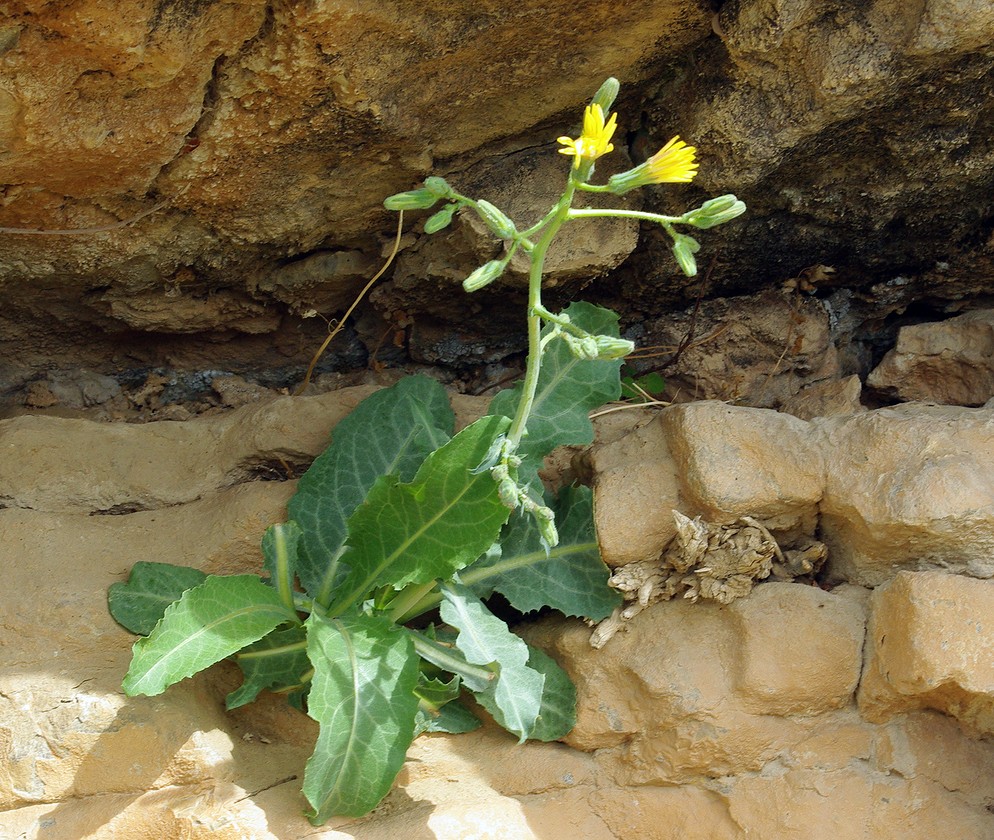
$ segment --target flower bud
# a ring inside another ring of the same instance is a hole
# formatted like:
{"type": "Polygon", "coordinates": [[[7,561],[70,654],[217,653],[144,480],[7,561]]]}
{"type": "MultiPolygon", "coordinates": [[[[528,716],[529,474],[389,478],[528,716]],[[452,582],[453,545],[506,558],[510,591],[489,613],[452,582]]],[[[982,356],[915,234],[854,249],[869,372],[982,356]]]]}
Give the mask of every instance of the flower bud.
{"type": "Polygon", "coordinates": [[[571,352],[576,358],[586,361],[594,360],[598,358],[598,348],[596,338],[590,335],[580,338],[567,334],[562,334],[571,352]]]}
{"type": "Polygon", "coordinates": [[[549,508],[545,506],[537,506],[532,512],[540,533],[541,538],[547,549],[558,545],[559,537],[555,522],[555,516],[553,511],[549,508]]]}
{"type": "Polygon", "coordinates": [[[684,274],[689,277],[695,276],[697,272],[697,266],[694,254],[700,250],[700,244],[692,237],[682,234],[675,234],[673,249],[674,256],[684,274]]]}
{"type": "Polygon", "coordinates": [[[440,198],[426,187],[421,189],[397,193],[384,200],[384,207],[389,210],[411,210],[431,208],[440,198]]]}
{"type": "Polygon", "coordinates": [[[507,478],[498,483],[498,497],[503,505],[513,510],[517,508],[520,502],[520,492],[517,484],[511,478],[507,478]]]}
{"type": "Polygon", "coordinates": [[[424,226],[425,233],[429,234],[433,234],[447,227],[451,222],[454,214],[458,209],[458,204],[452,203],[435,213],[426,220],[424,226]]]}
{"type": "Polygon", "coordinates": [[[605,335],[598,335],[594,337],[598,352],[597,358],[601,360],[612,360],[622,358],[632,353],[635,348],[634,342],[623,339],[605,335]]]}
{"type": "Polygon", "coordinates": [[[465,291],[471,293],[483,288],[500,276],[504,269],[505,265],[502,261],[496,260],[491,260],[478,268],[467,277],[463,282],[463,287],[465,291]]]}
{"type": "Polygon", "coordinates": [[[503,239],[513,238],[517,231],[513,222],[499,209],[485,200],[478,200],[476,204],[476,210],[487,225],[497,236],[503,239]]]}
{"type": "Polygon", "coordinates": [[[440,198],[447,198],[452,197],[453,192],[451,188],[444,178],[437,176],[430,176],[424,180],[424,188],[440,198]]]}
{"type": "Polygon", "coordinates": [[[746,209],[746,205],[732,194],[728,194],[707,201],[699,208],[688,213],[685,217],[686,223],[701,229],[707,229],[727,222],[743,214],[746,209]]]}
{"type": "Polygon", "coordinates": [[[616,78],[610,77],[600,86],[590,103],[595,104],[600,106],[604,114],[608,113],[617,96],[620,89],[620,84],[616,78]]]}

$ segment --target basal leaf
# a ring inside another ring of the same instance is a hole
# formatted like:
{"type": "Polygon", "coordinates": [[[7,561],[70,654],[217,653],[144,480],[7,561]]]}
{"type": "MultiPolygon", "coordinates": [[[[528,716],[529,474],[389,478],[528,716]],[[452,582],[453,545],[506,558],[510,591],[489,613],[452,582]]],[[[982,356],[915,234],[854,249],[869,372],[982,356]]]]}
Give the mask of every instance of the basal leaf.
{"type": "Polygon", "coordinates": [[[360,816],[373,809],[389,790],[402,765],[413,736],[418,700],[414,693],[418,678],[418,660],[407,631],[384,618],[354,614],[328,620],[313,614],[308,618],[308,655],[315,671],[308,700],[308,714],[321,725],[315,750],[306,767],[303,790],[313,809],[308,816],[314,824],[324,823],[331,815],[360,816]]]}
{"type": "Polygon", "coordinates": [[[244,683],[226,697],[226,707],[230,710],[252,702],[263,689],[277,690],[303,686],[303,677],[310,668],[306,647],[306,634],[302,625],[285,629],[277,629],[235,655],[235,661],[244,673],[244,683]]]}
{"type": "Polygon", "coordinates": [[[133,565],[127,582],[121,582],[110,585],[108,593],[108,607],[114,619],[131,632],[141,635],[148,635],[162,617],[168,606],[179,599],[185,591],[200,585],[208,576],[197,569],[162,563],[139,561],[133,565]]]}
{"type": "Polygon", "coordinates": [[[289,516],[299,524],[303,532],[297,574],[306,591],[321,603],[327,604],[329,592],[341,575],[338,563],[344,547],[348,520],[380,476],[394,473],[403,481],[409,481],[428,454],[446,442],[452,434],[454,419],[447,395],[440,383],[423,376],[406,377],[393,386],[371,395],[335,427],[331,444],[316,460],[300,480],[297,492],[288,505],[289,516]]]}
{"type": "Polygon", "coordinates": [[[579,616],[597,620],[607,617],[622,600],[620,593],[607,585],[611,572],[601,559],[595,534],[592,510],[592,494],[588,487],[564,488],[553,505],[561,542],[547,551],[532,516],[517,514],[512,516],[503,531],[501,555],[492,553],[483,557],[462,573],[461,580],[485,598],[493,589],[505,596],[514,608],[522,612],[530,612],[549,605],[569,616],[579,616]]]}
{"type": "Polygon", "coordinates": [[[575,727],[577,698],[576,688],[566,672],[550,657],[539,649],[529,645],[529,654],[528,665],[545,677],[539,714],[534,727],[529,737],[540,741],[554,741],[564,737],[575,727]]]}
{"type": "Polygon", "coordinates": [[[528,666],[529,650],[524,641],[510,631],[505,623],[491,613],[468,587],[455,583],[446,583],[441,586],[443,598],[440,608],[441,618],[459,631],[456,645],[470,663],[481,665],[497,664],[499,668],[498,678],[486,689],[474,693],[478,700],[494,717],[500,725],[519,736],[521,742],[531,735],[540,709],[545,676],[528,666]]]}
{"type": "Polygon", "coordinates": [[[349,521],[349,550],[345,557],[351,571],[333,600],[331,613],[343,611],[375,587],[389,585],[399,589],[411,583],[420,584],[439,579],[445,579],[481,555],[493,543],[510,512],[499,500],[496,483],[488,472],[475,473],[471,470],[483,460],[496,436],[506,429],[509,421],[503,417],[484,417],[466,428],[425,460],[411,484],[400,484],[393,476],[380,479],[349,521]]]}
{"type": "MultiPolygon", "coordinates": [[[[533,484],[543,458],[559,445],[583,445],[593,441],[593,428],[588,416],[590,411],[620,396],[620,361],[582,361],[574,357],[563,340],[551,341],[544,353],[535,402],[527,424],[527,434],[522,440],[518,452],[525,460],[520,471],[520,479],[527,484],[533,484]]],[[[574,302],[564,311],[576,325],[596,334],[618,336],[617,315],[606,309],[583,302],[574,302]]],[[[515,388],[500,392],[490,404],[489,414],[512,417],[520,399],[522,388],[520,382],[515,388]]],[[[552,328],[546,327],[545,334],[552,328]]]]}
{"type": "Polygon", "coordinates": [[[151,634],[135,642],[131,665],[122,685],[127,695],[157,695],[170,685],[196,673],[258,640],[283,623],[297,621],[297,616],[282,603],[277,592],[252,575],[210,576],[200,585],[187,591],[180,600],[169,606],[151,634]]]}

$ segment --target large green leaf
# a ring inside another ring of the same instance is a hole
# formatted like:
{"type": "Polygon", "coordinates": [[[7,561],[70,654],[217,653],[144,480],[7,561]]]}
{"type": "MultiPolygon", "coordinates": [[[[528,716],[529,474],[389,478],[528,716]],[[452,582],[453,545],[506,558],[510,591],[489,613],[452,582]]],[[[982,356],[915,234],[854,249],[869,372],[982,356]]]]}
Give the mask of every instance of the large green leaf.
{"type": "Polygon", "coordinates": [[[550,657],[542,651],[529,645],[529,653],[528,666],[544,675],[545,679],[539,713],[534,727],[528,737],[543,741],[554,741],[564,737],[575,727],[577,698],[576,688],[566,672],[550,657]]]}
{"type": "Polygon", "coordinates": [[[498,677],[485,690],[474,693],[477,699],[503,727],[516,734],[523,742],[534,729],[541,705],[545,675],[527,666],[530,652],[524,641],[510,631],[505,623],[491,613],[469,588],[461,584],[450,582],[441,585],[443,600],[440,607],[441,618],[459,631],[455,645],[470,663],[481,665],[496,663],[499,667],[498,677]]]}
{"type": "Polygon", "coordinates": [[[485,598],[493,589],[504,595],[516,610],[527,613],[549,605],[569,616],[579,616],[595,620],[605,619],[622,600],[620,593],[607,585],[611,572],[601,559],[595,535],[592,511],[592,494],[588,487],[564,488],[553,505],[560,540],[558,545],[547,550],[532,516],[519,514],[513,515],[503,530],[500,555],[490,552],[463,572],[460,579],[485,598]]]}
{"type": "MultiPolygon", "coordinates": [[[[620,396],[620,361],[581,361],[572,354],[564,341],[551,341],[543,355],[541,371],[532,411],[527,422],[527,432],[517,452],[525,461],[520,468],[520,479],[525,484],[535,484],[537,471],[544,457],[559,445],[583,445],[593,441],[593,427],[589,419],[589,412],[620,396]]],[[[617,315],[609,310],[583,302],[574,302],[564,311],[576,325],[592,333],[618,336],[617,315]]],[[[513,417],[523,389],[520,382],[515,388],[498,393],[489,407],[489,414],[513,417]]],[[[546,327],[544,335],[552,328],[546,327]]]]}
{"type": "Polygon", "coordinates": [[[303,533],[296,572],[304,588],[321,603],[326,604],[331,590],[340,576],[339,562],[347,532],[347,521],[381,475],[396,474],[403,482],[411,479],[426,456],[447,441],[452,433],[454,418],[446,393],[440,383],[423,376],[406,377],[392,387],[373,393],[335,427],[331,444],[316,460],[300,480],[297,492],[288,505],[289,516],[300,525],[303,533]]]}
{"type": "Polygon", "coordinates": [[[400,484],[395,476],[381,478],[349,521],[349,550],[345,556],[351,571],[336,593],[330,612],[342,612],[375,587],[388,585],[396,588],[447,578],[477,558],[494,542],[510,512],[499,500],[496,483],[488,472],[474,473],[472,469],[483,461],[494,440],[510,422],[504,417],[484,417],[466,428],[425,460],[411,484],[400,484]]]}
{"type": "Polygon", "coordinates": [[[162,617],[167,607],[182,596],[184,592],[203,583],[208,575],[197,569],[162,563],[139,561],[133,565],[127,583],[121,582],[110,585],[108,593],[108,607],[114,619],[131,632],[141,635],[148,635],[162,617]]]}
{"type": "Polygon", "coordinates": [[[200,585],[187,591],[180,600],[169,606],[150,636],[138,640],[134,645],[131,665],[122,685],[127,695],[157,695],[170,685],[192,675],[255,642],[283,623],[297,621],[296,615],[283,604],[277,592],[252,575],[210,576],[200,585]]]}
{"type": "Polygon", "coordinates": [[[284,629],[277,629],[234,656],[244,675],[243,684],[226,697],[226,707],[230,710],[252,702],[263,689],[283,689],[296,688],[303,685],[303,677],[311,667],[306,650],[306,634],[302,625],[284,629]]]}
{"type": "Polygon", "coordinates": [[[373,809],[389,790],[404,761],[407,749],[413,739],[418,700],[414,693],[418,678],[418,660],[407,632],[383,617],[352,614],[329,620],[312,613],[308,620],[308,655],[315,671],[308,700],[308,713],[320,726],[315,752],[306,765],[303,792],[314,809],[308,816],[314,824],[321,824],[333,815],[360,816],[373,809]]]}

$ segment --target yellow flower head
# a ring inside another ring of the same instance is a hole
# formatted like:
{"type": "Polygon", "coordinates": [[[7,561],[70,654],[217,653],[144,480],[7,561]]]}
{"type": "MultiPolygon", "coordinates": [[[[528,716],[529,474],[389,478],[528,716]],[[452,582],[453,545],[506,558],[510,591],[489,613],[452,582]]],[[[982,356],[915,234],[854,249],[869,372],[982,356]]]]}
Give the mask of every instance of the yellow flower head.
{"type": "Polygon", "coordinates": [[[695,177],[699,165],[695,159],[696,149],[683,142],[678,137],[674,137],[661,149],[643,163],[628,171],[610,176],[607,186],[608,191],[618,195],[622,195],[637,188],[652,184],[667,183],[689,183],[695,177]]]}
{"type": "Polygon", "coordinates": [[[676,136],[669,141],[665,146],[649,158],[645,165],[646,169],[647,183],[688,183],[692,181],[697,172],[699,165],[695,160],[696,148],[689,146],[676,136]]]}
{"type": "Polygon", "coordinates": [[[573,168],[579,168],[582,163],[594,161],[613,150],[614,146],[610,141],[617,127],[616,122],[617,114],[612,114],[606,123],[603,110],[599,104],[591,104],[585,108],[582,135],[575,140],[566,136],[559,137],[557,142],[564,145],[558,152],[574,157],[573,168]]]}

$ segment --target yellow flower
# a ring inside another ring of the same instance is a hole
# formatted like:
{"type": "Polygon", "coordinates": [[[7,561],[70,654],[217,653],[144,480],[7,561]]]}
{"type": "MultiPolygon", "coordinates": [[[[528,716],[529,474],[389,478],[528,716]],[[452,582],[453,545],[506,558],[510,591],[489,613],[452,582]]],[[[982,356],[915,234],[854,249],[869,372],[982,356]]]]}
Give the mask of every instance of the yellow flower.
{"type": "Polygon", "coordinates": [[[661,183],[689,183],[696,176],[699,165],[695,160],[696,149],[680,140],[678,136],[673,138],[661,149],[640,165],[630,170],[610,177],[607,186],[610,192],[621,195],[642,186],[661,183]]]}
{"type": "Polygon", "coordinates": [[[558,152],[575,157],[573,167],[578,169],[583,162],[592,162],[615,149],[610,141],[617,127],[616,122],[617,114],[612,114],[606,124],[603,110],[599,104],[591,104],[585,108],[582,135],[575,140],[566,136],[559,137],[557,141],[564,145],[558,152]]]}
{"type": "Polygon", "coordinates": [[[699,165],[695,160],[696,148],[689,146],[676,136],[669,141],[666,145],[646,161],[648,183],[690,183],[695,176],[699,165]]]}

